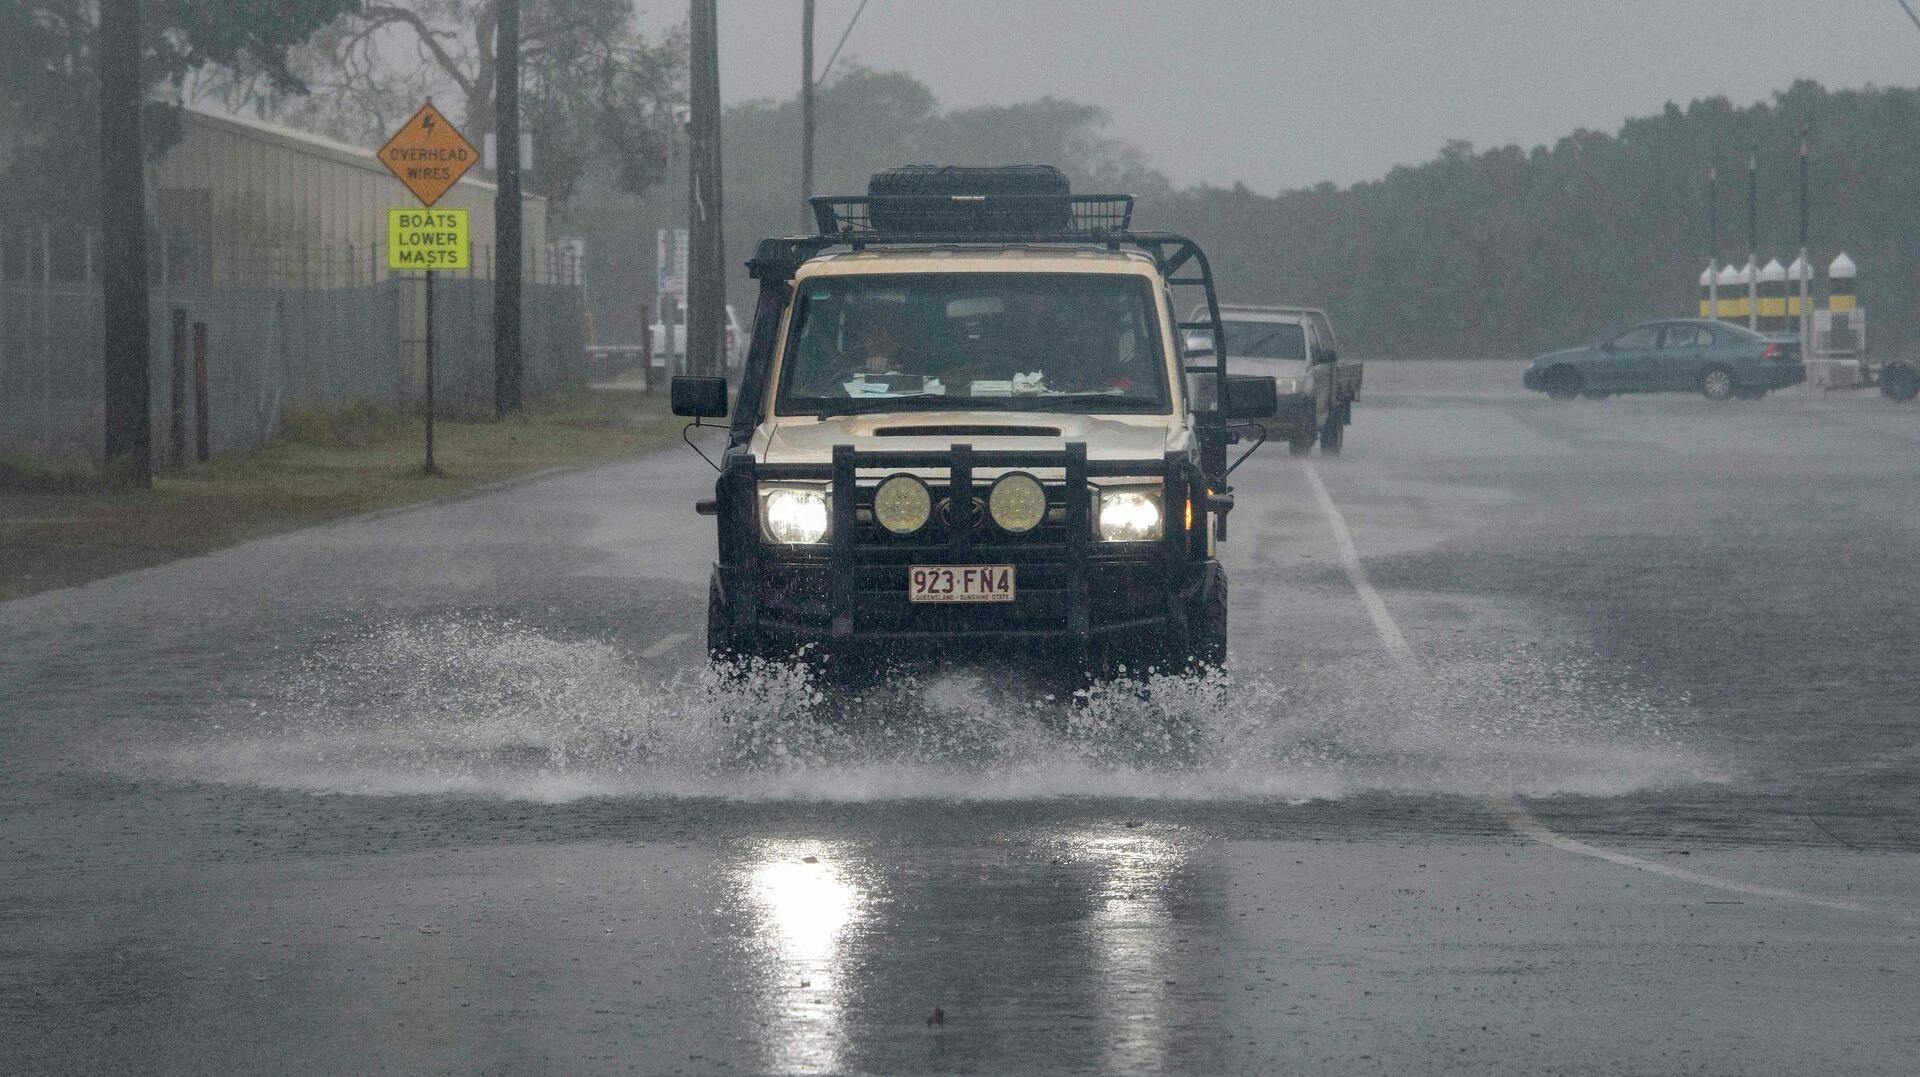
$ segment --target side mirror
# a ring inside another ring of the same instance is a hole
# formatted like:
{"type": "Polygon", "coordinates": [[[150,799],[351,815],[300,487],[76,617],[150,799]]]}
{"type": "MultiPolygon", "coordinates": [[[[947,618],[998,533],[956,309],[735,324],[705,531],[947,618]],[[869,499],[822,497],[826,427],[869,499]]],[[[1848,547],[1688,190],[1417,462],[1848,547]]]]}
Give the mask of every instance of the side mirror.
{"type": "Polygon", "coordinates": [[[1336,349],[1328,348],[1320,352],[1317,362],[1324,364],[1333,364],[1338,362],[1338,353],[1336,349]]]}
{"type": "Polygon", "coordinates": [[[1209,357],[1215,354],[1214,343],[1212,334],[1203,332],[1190,332],[1184,335],[1183,344],[1183,358],[1194,358],[1209,357]]]}
{"type": "Polygon", "coordinates": [[[1229,375],[1225,381],[1218,411],[1228,420],[1272,418],[1277,412],[1277,386],[1275,377],[1250,375],[1229,375]]]}
{"type": "Polygon", "coordinates": [[[675,376],[671,382],[671,408],[674,415],[698,419],[709,418],[724,418],[728,413],[728,389],[726,379],[718,377],[675,376]]]}

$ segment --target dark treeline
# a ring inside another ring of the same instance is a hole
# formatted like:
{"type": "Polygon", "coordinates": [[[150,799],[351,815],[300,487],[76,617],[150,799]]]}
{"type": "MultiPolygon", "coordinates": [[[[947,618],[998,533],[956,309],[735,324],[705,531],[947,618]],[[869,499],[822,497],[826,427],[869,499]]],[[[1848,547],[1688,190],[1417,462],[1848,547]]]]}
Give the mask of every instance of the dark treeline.
{"type": "MultiPolygon", "coordinates": [[[[855,70],[820,91],[816,132],[816,194],[864,194],[870,173],[899,164],[921,162],[1045,162],[1066,167],[1078,189],[1166,190],[1166,181],[1147,170],[1134,150],[1099,134],[1106,117],[1094,107],[1054,99],[964,110],[942,110],[927,87],[904,75],[855,70]]],[[[754,293],[742,267],[759,239],[812,229],[802,214],[799,167],[800,119],[797,101],[744,103],[727,108],[723,123],[726,246],[731,301],[743,322],[750,317],[754,293]]],[[[562,227],[592,238],[588,246],[589,303],[596,316],[596,334],[602,342],[619,343],[638,340],[637,305],[653,301],[656,228],[683,226],[687,215],[685,160],[681,155],[668,181],[643,196],[586,193],[566,205],[562,227]]]]}
{"type": "MultiPolygon", "coordinates": [[[[927,89],[903,75],[855,71],[820,94],[817,193],[858,193],[876,169],[907,162],[1050,162],[1066,168],[1079,190],[1126,190],[1142,196],[1136,224],[1185,230],[1209,249],[1227,300],[1311,303],[1333,310],[1347,349],[1357,356],[1520,356],[1644,317],[1691,313],[1708,246],[1706,175],[1720,167],[1720,256],[1744,259],[1746,162],[1751,149],[1760,155],[1760,256],[1790,261],[1797,241],[1797,154],[1803,130],[1813,154],[1811,244],[1819,267],[1843,248],[1860,264],[1860,290],[1877,348],[1911,342],[1920,249],[1920,90],[1894,89],[1831,92],[1806,81],[1749,108],[1715,97],[1628,122],[1615,135],[1579,130],[1549,147],[1475,149],[1450,142],[1435,160],[1343,189],[1330,184],[1268,196],[1237,187],[1175,190],[1131,148],[1102,135],[1105,116],[1091,106],[1051,99],[1004,107],[942,110],[927,89]]],[[[729,109],[724,127],[729,263],[745,261],[758,237],[800,229],[797,104],[747,103],[729,109]]],[[[653,229],[684,217],[684,189],[663,188],[643,198],[584,197],[570,208],[572,226],[599,239],[593,305],[602,314],[602,339],[631,336],[629,308],[651,296],[653,229]]],[[[736,272],[732,298],[744,318],[752,292],[736,272]]],[[[1274,132],[1273,153],[1289,153],[1284,132],[1274,132]]]]}

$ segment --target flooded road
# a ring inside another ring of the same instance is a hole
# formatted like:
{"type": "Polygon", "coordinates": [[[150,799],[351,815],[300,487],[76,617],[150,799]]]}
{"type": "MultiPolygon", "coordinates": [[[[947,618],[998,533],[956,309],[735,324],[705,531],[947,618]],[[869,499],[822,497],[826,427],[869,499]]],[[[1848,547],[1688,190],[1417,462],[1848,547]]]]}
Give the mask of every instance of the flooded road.
{"type": "Polygon", "coordinates": [[[706,668],[700,645],[711,524],[690,511],[712,473],[685,451],[309,531],[0,608],[0,1071],[1221,1072],[1904,1073],[1919,1042],[1908,1013],[1920,978],[1920,577],[1920,414],[1879,400],[1782,394],[1754,404],[1665,397],[1560,405],[1520,392],[1513,364],[1375,364],[1343,458],[1303,464],[1270,447],[1244,468],[1227,560],[1235,599],[1229,672],[1077,693],[1036,671],[960,664],[908,671],[852,700],[785,667],[724,680],[706,668]]]}

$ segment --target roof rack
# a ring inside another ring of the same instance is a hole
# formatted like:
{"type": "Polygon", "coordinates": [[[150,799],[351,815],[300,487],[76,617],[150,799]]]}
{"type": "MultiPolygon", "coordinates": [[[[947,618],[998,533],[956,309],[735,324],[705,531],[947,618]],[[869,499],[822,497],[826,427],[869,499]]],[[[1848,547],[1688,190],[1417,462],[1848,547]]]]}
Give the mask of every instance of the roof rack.
{"type": "Polygon", "coordinates": [[[820,236],[847,240],[908,240],[933,236],[977,235],[982,241],[1034,237],[1099,240],[1130,230],[1134,196],[1115,194],[1078,195],[1030,194],[955,194],[951,195],[828,196],[810,198],[820,236]]]}

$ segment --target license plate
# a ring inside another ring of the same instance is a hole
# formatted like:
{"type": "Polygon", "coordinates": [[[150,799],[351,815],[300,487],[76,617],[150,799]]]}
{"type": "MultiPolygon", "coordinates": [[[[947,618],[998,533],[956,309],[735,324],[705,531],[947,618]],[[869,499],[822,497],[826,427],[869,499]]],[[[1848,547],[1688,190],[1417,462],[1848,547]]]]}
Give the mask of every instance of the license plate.
{"type": "Polygon", "coordinates": [[[972,566],[909,566],[909,598],[911,602],[962,603],[993,602],[1012,602],[1015,597],[1015,567],[1008,565],[976,565],[972,566]]]}

